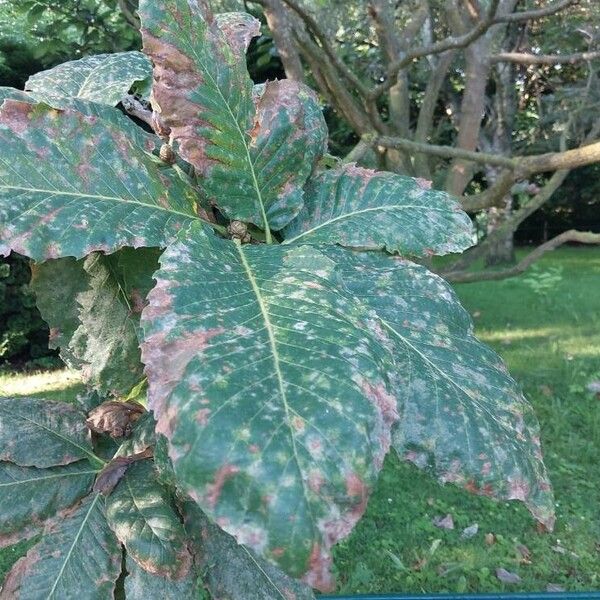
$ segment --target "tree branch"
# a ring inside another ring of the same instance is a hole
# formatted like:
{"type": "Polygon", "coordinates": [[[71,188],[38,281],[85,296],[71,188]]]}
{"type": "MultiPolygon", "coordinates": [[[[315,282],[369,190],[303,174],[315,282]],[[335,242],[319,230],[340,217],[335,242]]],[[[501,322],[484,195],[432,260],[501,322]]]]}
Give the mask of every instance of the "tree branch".
{"type": "Polygon", "coordinates": [[[323,50],[341,76],[347,80],[356,90],[361,96],[365,97],[368,91],[367,87],[360,80],[347,66],[339,57],[330,43],[329,37],[316,20],[311,14],[294,0],[281,0],[286,4],[301,18],[312,31],[314,35],[321,45],[323,50]]]}
{"type": "Polygon", "coordinates": [[[591,51],[562,55],[537,55],[528,53],[508,52],[499,53],[491,56],[490,59],[493,62],[511,62],[524,65],[546,65],[573,64],[583,61],[588,61],[600,58],[600,51],[591,51]]]}
{"type": "Polygon", "coordinates": [[[574,230],[568,230],[541,245],[531,252],[516,265],[510,268],[502,270],[489,270],[477,272],[468,272],[460,271],[450,272],[443,275],[446,280],[455,283],[466,283],[482,281],[498,280],[516,276],[526,271],[529,266],[536,261],[547,252],[555,249],[565,243],[574,242],[582,244],[600,244],[600,233],[589,232],[585,232],[574,230]]]}
{"type": "Polygon", "coordinates": [[[118,4],[119,8],[123,15],[126,21],[133,27],[137,30],[140,28],[140,20],[136,15],[134,9],[131,9],[128,5],[127,0],[118,0],[118,4]]]}
{"type": "Polygon", "coordinates": [[[389,148],[396,148],[414,152],[427,154],[448,159],[464,159],[480,164],[485,164],[504,167],[514,172],[514,179],[521,179],[533,174],[559,170],[570,169],[600,162],[600,141],[562,152],[555,152],[536,155],[508,157],[477,151],[470,151],[452,147],[420,143],[402,138],[390,136],[378,136],[373,139],[373,144],[389,148]]]}
{"type": "Polygon", "coordinates": [[[517,168],[517,159],[481,152],[464,150],[452,147],[416,142],[403,138],[391,136],[380,136],[373,138],[373,144],[389,148],[395,148],[410,151],[416,153],[422,153],[449,159],[456,158],[468,160],[481,164],[489,164],[503,167],[513,170],[517,168]]]}
{"type": "Polygon", "coordinates": [[[366,97],[370,99],[375,99],[379,97],[395,84],[399,72],[411,63],[415,59],[435,54],[439,54],[448,50],[464,48],[483,35],[489,28],[498,23],[508,23],[526,21],[554,14],[578,2],[578,0],[563,0],[556,2],[550,6],[542,9],[518,12],[495,16],[500,0],[492,0],[487,17],[481,21],[471,30],[463,35],[457,37],[451,36],[430,45],[420,47],[413,50],[390,64],[388,68],[386,81],[370,90],[366,97]]]}

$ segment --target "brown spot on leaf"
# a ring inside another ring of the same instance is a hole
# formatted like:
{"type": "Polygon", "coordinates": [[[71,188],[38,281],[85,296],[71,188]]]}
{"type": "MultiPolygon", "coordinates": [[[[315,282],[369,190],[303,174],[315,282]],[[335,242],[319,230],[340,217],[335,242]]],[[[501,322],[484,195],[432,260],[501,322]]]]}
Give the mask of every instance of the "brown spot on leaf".
{"type": "Polygon", "coordinates": [[[207,486],[207,491],[204,498],[205,501],[210,508],[214,508],[218,502],[221,492],[226,482],[239,472],[239,468],[233,465],[225,464],[216,472],[214,482],[207,486]]]}
{"type": "Polygon", "coordinates": [[[331,567],[333,563],[330,552],[317,543],[315,543],[312,548],[309,560],[309,569],[302,578],[302,581],[312,587],[324,593],[335,590],[335,581],[331,573],[331,567]]]}

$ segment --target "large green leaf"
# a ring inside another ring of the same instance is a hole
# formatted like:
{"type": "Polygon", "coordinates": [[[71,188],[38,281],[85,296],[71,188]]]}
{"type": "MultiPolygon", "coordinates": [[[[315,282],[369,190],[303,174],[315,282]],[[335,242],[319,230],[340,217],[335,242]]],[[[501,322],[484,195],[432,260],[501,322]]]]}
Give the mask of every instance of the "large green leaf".
{"type": "Polygon", "coordinates": [[[193,165],[204,178],[202,184],[205,193],[228,217],[251,222],[265,229],[280,229],[296,215],[302,204],[302,187],[325,147],[326,129],[318,102],[313,92],[299,83],[287,80],[269,83],[253,89],[242,50],[250,37],[258,33],[258,21],[241,16],[236,27],[230,26],[234,19],[219,23],[206,15],[197,0],[172,0],[165,2],[142,1],[140,5],[144,51],[152,58],[154,66],[153,105],[171,131],[171,139],[177,143],[181,156],[193,165]]]}
{"type": "Polygon", "coordinates": [[[32,467],[22,467],[6,462],[0,462],[0,538],[8,534],[35,524],[41,525],[45,520],[60,511],[70,507],[89,492],[92,486],[97,470],[90,466],[89,461],[81,461],[69,465],[43,469],[32,467]]]}
{"type": "Polygon", "coordinates": [[[57,108],[63,108],[63,98],[79,98],[115,107],[136,83],[151,78],[151,64],[147,57],[140,52],[133,51],[120,53],[95,55],[63,63],[51,69],[40,72],[30,77],[25,86],[26,90],[32,92],[37,99],[57,108]]]}
{"type": "Polygon", "coordinates": [[[106,510],[108,523],[133,559],[148,572],[172,578],[180,578],[189,574],[192,560],[186,544],[185,531],[173,504],[173,500],[165,488],[157,482],[156,477],[151,461],[146,460],[135,463],[128,470],[107,499],[106,510]]]}
{"type": "Polygon", "coordinates": [[[363,307],[338,289],[332,262],[313,247],[239,245],[196,230],[188,240],[170,246],[161,259],[161,269],[155,274],[157,284],[142,315],[145,339],[142,354],[149,382],[149,402],[158,422],[157,429],[169,439],[170,453],[179,483],[216,522],[239,541],[298,577],[307,572],[306,581],[317,588],[331,587],[327,572],[330,546],[348,534],[365,509],[367,498],[390,444],[390,426],[397,417],[395,401],[388,392],[387,369],[392,360],[386,348],[386,336],[365,326],[363,307]]]}
{"type": "Polygon", "coordinates": [[[171,169],[166,169],[149,153],[156,148],[158,138],[133,127],[125,132],[115,123],[69,110],[57,111],[44,105],[33,105],[6,99],[0,112],[0,255],[13,250],[39,260],[69,256],[81,257],[95,250],[110,252],[124,246],[165,246],[181,228],[198,219],[195,213],[191,188],[171,169]]]}
{"type": "Polygon", "coordinates": [[[79,369],[82,365],[81,357],[76,355],[71,348],[70,344],[75,332],[80,325],[77,297],[89,287],[89,277],[83,268],[83,261],[69,257],[60,259],[50,260],[32,265],[32,278],[30,284],[36,296],[36,304],[43,318],[50,328],[49,348],[59,348],[61,357],[70,368],[79,369]]]}
{"type": "Polygon", "coordinates": [[[554,521],[554,501],[541,455],[539,427],[532,408],[523,396],[518,384],[511,378],[499,356],[474,337],[470,318],[447,283],[421,266],[377,253],[357,253],[329,248],[328,255],[335,259],[348,292],[363,301],[373,312],[373,318],[390,336],[395,348],[397,378],[394,393],[403,409],[393,435],[393,444],[400,455],[420,467],[429,469],[443,482],[453,482],[479,494],[497,498],[522,500],[538,520],[551,527],[554,521]]]}
{"type": "Polygon", "coordinates": [[[430,189],[419,180],[386,172],[377,172],[350,164],[324,172],[310,181],[306,188],[304,207],[294,221],[285,228],[285,243],[336,244],[356,248],[381,249],[413,256],[426,256],[460,252],[473,244],[473,234],[471,220],[461,209],[457,201],[446,193],[430,189]]]}
{"type": "Polygon", "coordinates": [[[196,600],[201,599],[198,578],[193,570],[185,577],[175,580],[149,573],[142,568],[133,560],[128,555],[126,559],[127,576],[125,580],[125,599],[130,600],[196,600]]]}
{"type": "Polygon", "coordinates": [[[90,435],[85,423],[85,415],[75,406],[65,403],[36,398],[5,398],[0,398],[0,460],[7,460],[22,466],[32,466],[43,468],[71,463],[87,457],[97,465],[98,461],[93,454],[90,435]]]}
{"type": "Polygon", "coordinates": [[[45,528],[43,539],[14,565],[3,586],[3,597],[20,600],[38,600],[42,599],[65,600],[71,599],[90,600],[105,600],[113,597],[116,581],[120,573],[121,551],[118,542],[106,522],[102,506],[102,497],[96,494],[87,498],[60,521],[45,528]]]}
{"type": "Polygon", "coordinates": [[[250,599],[255,600],[314,600],[315,596],[309,587],[289,577],[278,568],[257,556],[245,546],[237,544],[236,540],[209,520],[194,502],[189,501],[184,504],[184,523],[193,543],[195,556],[205,585],[211,593],[211,597],[226,600],[250,599]]]}
{"type": "Polygon", "coordinates": [[[74,334],[70,346],[84,363],[83,373],[88,382],[101,392],[116,395],[126,395],[143,377],[143,370],[140,358],[139,341],[139,320],[147,294],[153,285],[152,274],[158,267],[159,250],[152,248],[125,248],[108,256],[95,252],[84,261],[84,269],[89,277],[89,289],[76,296],[79,305],[78,318],[81,324],[74,334]]]}

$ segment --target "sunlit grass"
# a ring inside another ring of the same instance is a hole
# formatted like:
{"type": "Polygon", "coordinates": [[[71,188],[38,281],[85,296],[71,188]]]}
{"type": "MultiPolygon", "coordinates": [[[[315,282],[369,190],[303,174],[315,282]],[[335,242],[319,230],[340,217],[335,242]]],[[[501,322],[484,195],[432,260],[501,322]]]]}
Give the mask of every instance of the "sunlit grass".
{"type": "Polygon", "coordinates": [[[71,400],[83,387],[79,373],[68,369],[48,371],[30,374],[0,374],[0,397],[44,397],[55,400],[66,399],[71,400]]]}

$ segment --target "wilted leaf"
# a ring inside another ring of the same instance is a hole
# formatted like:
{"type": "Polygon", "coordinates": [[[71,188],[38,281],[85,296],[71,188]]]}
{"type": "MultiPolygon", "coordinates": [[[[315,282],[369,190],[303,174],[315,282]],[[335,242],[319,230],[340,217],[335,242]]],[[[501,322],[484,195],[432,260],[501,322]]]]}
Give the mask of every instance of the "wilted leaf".
{"type": "Polygon", "coordinates": [[[421,187],[416,179],[390,173],[372,171],[351,164],[324,172],[307,183],[304,206],[294,221],[285,228],[285,243],[336,244],[355,248],[384,249],[405,255],[420,256],[438,255],[461,251],[474,244],[471,220],[461,209],[457,201],[446,193],[421,187]]]}
{"type": "Polygon", "coordinates": [[[477,523],[475,523],[463,529],[463,530],[461,534],[461,539],[469,539],[473,537],[478,533],[479,527],[477,523]]]}
{"type": "Polygon", "coordinates": [[[86,423],[91,430],[97,433],[106,434],[114,438],[120,438],[130,435],[134,425],[144,413],[145,410],[143,406],[135,402],[107,401],[92,410],[89,414],[86,423]]]}
{"type": "Polygon", "coordinates": [[[117,105],[132,87],[135,83],[151,78],[152,69],[149,59],[139,51],[126,52],[88,56],[78,60],[70,61],[31,76],[25,85],[25,89],[33,93],[37,100],[42,101],[56,108],[64,108],[63,98],[78,98],[112,106],[117,105]]]}
{"type": "Polygon", "coordinates": [[[442,517],[436,517],[433,519],[433,523],[435,526],[443,529],[452,530],[454,529],[454,523],[453,518],[451,514],[447,514],[446,516],[442,517]]]}
{"type": "Polygon", "coordinates": [[[97,470],[91,467],[88,461],[81,461],[69,465],[43,469],[32,467],[22,467],[6,462],[0,462],[0,537],[32,525],[42,526],[44,521],[58,512],[71,506],[90,491],[97,470]]]}
{"type": "Polygon", "coordinates": [[[200,598],[200,587],[198,583],[198,576],[192,571],[182,578],[175,580],[149,573],[140,567],[131,557],[127,555],[126,560],[127,576],[125,580],[125,599],[130,600],[191,600],[200,598]]]}
{"type": "Polygon", "coordinates": [[[473,337],[471,320],[448,284],[421,266],[379,253],[356,253],[330,247],[322,250],[338,262],[338,270],[348,292],[363,301],[372,312],[371,328],[382,329],[393,339],[397,375],[393,392],[402,408],[401,417],[394,431],[393,445],[402,457],[435,473],[441,482],[456,483],[475,493],[502,499],[517,499],[523,501],[538,520],[552,527],[554,520],[554,501],[541,454],[538,422],[531,407],[497,354],[473,337]]]}
{"type": "Polygon", "coordinates": [[[46,106],[6,100],[0,111],[0,157],[5,165],[0,167],[0,254],[14,250],[38,260],[68,256],[82,257],[95,250],[110,252],[124,246],[165,246],[178,230],[196,220],[191,189],[173,170],[162,167],[149,153],[158,146],[160,139],[134,127],[125,132],[114,123],[68,110],[57,111],[46,106]]]}
{"type": "Polygon", "coordinates": [[[102,494],[106,496],[110,494],[118,483],[119,483],[130,466],[136,462],[152,457],[153,453],[152,448],[147,448],[138,453],[126,456],[116,455],[108,462],[98,475],[94,484],[93,488],[95,492],[102,494]]]}
{"type": "Polygon", "coordinates": [[[148,572],[172,578],[181,578],[189,573],[192,559],[186,544],[185,532],[174,506],[173,499],[164,487],[157,482],[155,473],[151,462],[146,460],[132,465],[107,499],[106,511],[109,524],[131,557],[148,572]]]}
{"type": "Polygon", "coordinates": [[[78,408],[65,403],[36,398],[0,398],[0,460],[7,460],[22,466],[32,466],[43,468],[72,463],[84,458],[90,459],[94,464],[98,464],[98,459],[94,456],[89,431],[85,424],[85,416],[78,408]]]}
{"type": "Polygon", "coordinates": [[[316,588],[331,586],[327,573],[331,545],[348,534],[364,511],[368,497],[389,446],[389,429],[397,416],[395,400],[388,391],[387,371],[391,364],[384,333],[381,338],[365,324],[363,307],[339,290],[332,262],[312,247],[240,245],[194,230],[186,241],[170,246],[161,259],[161,269],[155,275],[157,282],[141,318],[144,329],[143,358],[149,383],[149,404],[158,421],[157,430],[167,436],[178,482],[218,524],[237,539],[297,577],[310,570],[305,580],[316,588]]]}
{"type": "Polygon", "coordinates": [[[49,348],[59,348],[61,357],[70,368],[79,369],[82,364],[81,357],[76,355],[70,345],[73,336],[80,324],[78,313],[79,313],[78,296],[89,287],[89,277],[83,268],[83,261],[69,257],[32,264],[32,278],[30,284],[36,296],[36,304],[43,318],[50,328],[49,348]]]}
{"type": "Polygon", "coordinates": [[[517,573],[510,572],[503,568],[496,568],[496,576],[502,583],[512,584],[522,582],[520,577],[517,573]]]}
{"type": "Polygon", "coordinates": [[[102,508],[103,502],[97,494],[86,499],[58,522],[46,527],[42,540],[14,565],[3,585],[3,598],[26,600],[81,598],[88,600],[105,600],[113,597],[115,583],[120,573],[121,551],[118,542],[108,526],[102,508]]]}
{"type": "Polygon", "coordinates": [[[309,587],[289,577],[279,569],[258,557],[250,550],[236,542],[234,538],[226,533],[206,517],[195,503],[187,502],[184,508],[185,526],[194,543],[194,551],[199,569],[203,574],[203,581],[211,593],[211,597],[226,600],[250,599],[255,600],[308,600],[315,598],[309,587]]]}
{"type": "Polygon", "coordinates": [[[241,51],[249,38],[259,33],[259,23],[254,19],[239,15],[235,29],[230,28],[235,16],[221,22],[226,34],[219,28],[219,21],[212,20],[196,0],[177,0],[167,3],[159,3],[148,0],[140,3],[144,49],[154,62],[153,106],[170,129],[171,140],[177,144],[180,155],[194,166],[203,177],[202,185],[205,193],[230,218],[253,223],[263,228],[280,229],[296,215],[302,204],[302,187],[325,148],[326,128],[316,96],[309,88],[290,80],[271,82],[254,89],[246,68],[245,57],[241,51]]]}
{"type": "Polygon", "coordinates": [[[118,396],[126,395],[143,377],[143,367],[140,360],[139,339],[139,318],[146,301],[147,294],[153,285],[152,273],[158,268],[159,249],[151,248],[125,248],[108,256],[95,252],[84,261],[84,268],[89,277],[89,289],[76,296],[79,306],[78,318],[81,324],[75,333],[70,345],[74,352],[83,362],[82,374],[87,381],[103,393],[118,396]]]}

